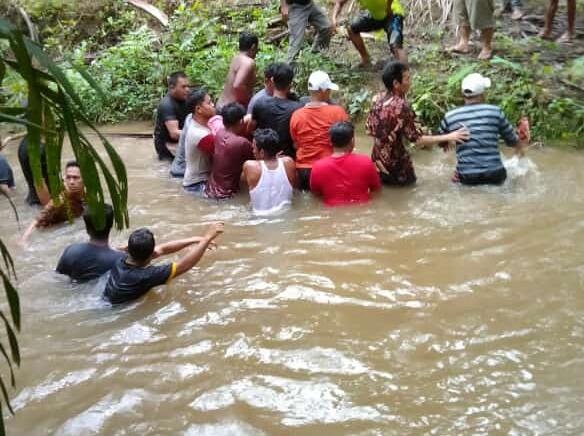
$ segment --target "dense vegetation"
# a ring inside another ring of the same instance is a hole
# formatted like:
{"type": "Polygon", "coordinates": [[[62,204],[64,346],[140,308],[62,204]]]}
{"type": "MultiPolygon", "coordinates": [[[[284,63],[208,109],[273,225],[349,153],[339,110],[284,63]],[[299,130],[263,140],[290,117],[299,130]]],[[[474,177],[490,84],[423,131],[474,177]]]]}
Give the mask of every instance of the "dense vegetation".
{"type": "MultiPolygon", "coordinates": [[[[104,0],[91,3],[79,2],[22,0],[41,31],[41,36],[50,51],[65,64],[69,77],[85,101],[92,120],[103,123],[134,119],[150,119],[160,97],[165,93],[164,78],[172,71],[185,70],[195,84],[207,86],[212,95],[217,96],[221,90],[230,60],[236,50],[238,32],[245,29],[255,31],[264,42],[268,34],[268,19],[278,14],[277,1],[269,2],[269,7],[228,7],[224,2],[192,1],[152,1],[171,14],[168,28],[163,29],[145,15],[130,8],[122,1],[104,0]],[[102,99],[72,66],[85,64],[100,86],[108,92],[102,99]]],[[[498,56],[489,62],[480,63],[469,58],[449,58],[444,56],[439,45],[439,34],[422,35],[417,48],[412,50],[410,59],[415,73],[411,99],[423,124],[433,130],[446,110],[460,103],[459,84],[463,76],[470,71],[479,71],[493,78],[494,87],[489,96],[490,100],[502,106],[512,121],[516,121],[524,114],[531,118],[535,139],[565,139],[583,146],[584,120],[583,92],[580,84],[584,82],[584,61],[582,57],[561,65],[543,62],[533,48],[531,39],[513,40],[499,32],[497,38],[498,56]]],[[[363,72],[349,66],[356,61],[356,55],[341,37],[335,37],[329,56],[316,55],[307,50],[302,53],[298,63],[296,83],[298,93],[304,93],[307,75],[315,68],[326,69],[341,86],[340,98],[352,116],[358,117],[367,110],[372,95],[380,85],[377,72],[363,72]]],[[[272,44],[263,43],[257,61],[260,72],[268,62],[283,59],[286,49],[286,40],[272,44]]],[[[26,90],[18,80],[8,76],[3,95],[13,101],[22,100],[26,90]]],[[[385,51],[384,37],[380,36],[376,42],[367,41],[385,51]]],[[[551,44],[546,49],[553,51],[560,48],[551,44]]]]}

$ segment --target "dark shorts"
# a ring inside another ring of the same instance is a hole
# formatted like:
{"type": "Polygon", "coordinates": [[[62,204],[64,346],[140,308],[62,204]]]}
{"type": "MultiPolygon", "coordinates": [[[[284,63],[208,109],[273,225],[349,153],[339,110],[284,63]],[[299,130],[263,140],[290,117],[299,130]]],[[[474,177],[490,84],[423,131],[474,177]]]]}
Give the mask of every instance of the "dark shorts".
{"type": "Polygon", "coordinates": [[[303,191],[309,191],[310,189],[310,182],[311,168],[301,168],[297,169],[297,177],[298,189],[302,190],[303,191]]]}
{"type": "Polygon", "coordinates": [[[506,179],[507,173],[505,168],[501,168],[496,170],[490,171],[486,171],[481,173],[465,175],[458,174],[458,179],[462,184],[469,185],[483,185],[487,184],[496,185],[501,185],[506,179]]]}
{"type": "Polygon", "coordinates": [[[388,174],[381,172],[380,177],[381,182],[385,185],[392,186],[410,186],[416,184],[417,178],[414,172],[409,173],[405,174],[388,174]]]}
{"type": "Polygon", "coordinates": [[[354,33],[370,32],[383,29],[386,32],[389,44],[392,49],[396,48],[400,49],[403,48],[403,17],[399,15],[394,15],[381,20],[374,19],[369,12],[362,12],[359,17],[350,24],[350,30],[354,33]]]}

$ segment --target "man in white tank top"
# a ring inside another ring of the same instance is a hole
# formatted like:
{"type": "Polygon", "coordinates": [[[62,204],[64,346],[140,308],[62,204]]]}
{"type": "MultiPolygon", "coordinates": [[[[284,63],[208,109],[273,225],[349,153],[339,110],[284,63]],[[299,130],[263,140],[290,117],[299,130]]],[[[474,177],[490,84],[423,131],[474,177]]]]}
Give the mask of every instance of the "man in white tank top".
{"type": "Polygon", "coordinates": [[[273,129],[257,129],[254,135],[253,146],[254,154],[257,160],[249,160],[244,163],[243,174],[249,188],[252,208],[256,214],[265,215],[277,212],[291,204],[296,178],[296,170],[294,161],[291,157],[285,156],[280,157],[281,148],[278,135],[273,129]]]}

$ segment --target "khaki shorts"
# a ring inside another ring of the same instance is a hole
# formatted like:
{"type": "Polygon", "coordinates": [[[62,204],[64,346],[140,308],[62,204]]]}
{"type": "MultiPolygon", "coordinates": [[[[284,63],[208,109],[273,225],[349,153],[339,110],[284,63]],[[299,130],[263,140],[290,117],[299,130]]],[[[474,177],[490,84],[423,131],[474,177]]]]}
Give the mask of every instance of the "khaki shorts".
{"type": "Polygon", "coordinates": [[[459,26],[469,26],[474,30],[481,30],[495,27],[494,11],[495,7],[494,0],[455,0],[454,4],[456,21],[459,26]]]}

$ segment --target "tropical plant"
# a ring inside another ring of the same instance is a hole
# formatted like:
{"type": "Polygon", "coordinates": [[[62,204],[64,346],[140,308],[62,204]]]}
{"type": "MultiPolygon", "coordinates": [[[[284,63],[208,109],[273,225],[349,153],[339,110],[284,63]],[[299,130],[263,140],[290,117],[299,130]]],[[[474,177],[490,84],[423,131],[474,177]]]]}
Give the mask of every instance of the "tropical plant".
{"type": "MultiPolygon", "coordinates": [[[[111,144],[93,125],[88,119],[84,102],[77,94],[64,73],[49,57],[41,46],[24,36],[21,31],[5,20],[0,18],[0,43],[3,48],[0,52],[0,86],[6,76],[7,69],[17,74],[26,82],[27,96],[27,107],[6,105],[6,101],[0,102],[0,122],[14,123],[26,127],[29,145],[29,153],[35,184],[40,184],[42,180],[41,159],[41,138],[44,138],[47,159],[48,185],[53,201],[58,202],[63,188],[60,168],[65,135],[67,136],[80,167],[85,184],[87,205],[98,227],[105,225],[104,207],[105,195],[102,185],[104,181],[114,210],[115,221],[118,228],[128,227],[127,200],[128,191],[126,171],[123,162],[111,144]],[[81,129],[82,125],[98,135],[108,160],[103,158],[81,129]]],[[[3,261],[0,265],[0,274],[10,310],[10,318],[0,310],[0,317],[4,324],[9,346],[0,340],[0,351],[8,367],[10,385],[15,388],[14,366],[20,366],[20,353],[16,334],[21,328],[21,317],[19,295],[11,280],[16,279],[16,272],[12,258],[4,242],[0,238],[0,251],[3,261]]],[[[0,376],[0,389],[2,393],[0,400],[0,436],[5,434],[2,410],[4,405],[13,413],[4,377],[0,376]]],[[[88,74],[80,68],[79,73],[99,92],[99,88],[88,74]]]]}

